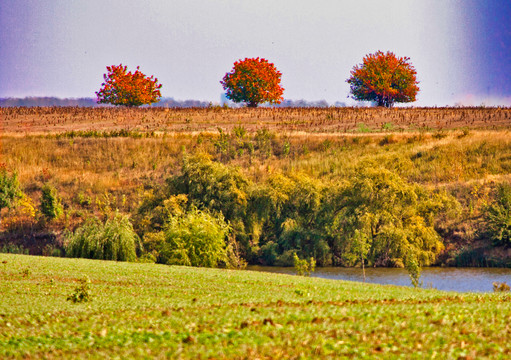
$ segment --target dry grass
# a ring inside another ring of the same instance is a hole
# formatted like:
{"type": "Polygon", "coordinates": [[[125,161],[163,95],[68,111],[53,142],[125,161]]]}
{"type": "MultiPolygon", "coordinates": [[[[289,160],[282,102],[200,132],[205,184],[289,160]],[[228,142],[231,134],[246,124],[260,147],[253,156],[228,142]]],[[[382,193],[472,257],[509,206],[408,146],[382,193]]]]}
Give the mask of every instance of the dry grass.
{"type": "Polygon", "coordinates": [[[0,110],[3,131],[7,134],[35,134],[82,130],[101,129],[105,130],[126,129],[142,131],[181,132],[193,132],[216,131],[219,127],[227,131],[241,124],[250,132],[265,128],[280,132],[334,133],[396,131],[414,131],[422,129],[452,129],[468,127],[475,129],[496,129],[511,126],[511,108],[396,108],[392,109],[370,108],[290,108],[226,109],[217,107],[185,109],[151,108],[130,109],[118,108],[109,108],[47,107],[45,108],[4,108],[0,110]]]}

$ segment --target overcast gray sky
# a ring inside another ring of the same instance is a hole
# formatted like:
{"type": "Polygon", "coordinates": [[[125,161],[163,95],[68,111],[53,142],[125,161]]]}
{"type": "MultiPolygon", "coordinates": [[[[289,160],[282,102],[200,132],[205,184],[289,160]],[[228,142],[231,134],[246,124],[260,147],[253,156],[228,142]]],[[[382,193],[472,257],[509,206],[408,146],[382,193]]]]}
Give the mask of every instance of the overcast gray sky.
{"type": "Polygon", "coordinates": [[[250,1],[220,0],[137,0],[0,0],[0,97],[48,96],[69,97],[94,97],[101,84],[107,65],[123,63],[133,70],[137,66],[148,75],[155,75],[163,85],[162,96],[183,100],[194,99],[218,102],[223,91],[219,82],[225,73],[231,70],[234,61],[247,57],[263,57],[274,63],[281,72],[285,99],[296,99],[354,102],[348,99],[349,87],[345,81],[354,65],[361,62],[364,55],[378,50],[395,52],[399,56],[408,56],[417,70],[421,89],[416,106],[453,105],[457,102],[474,105],[485,104],[511,105],[511,24],[511,1],[507,0],[358,0],[317,0],[311,1],[289,0],[254,0],[250,1]]]}

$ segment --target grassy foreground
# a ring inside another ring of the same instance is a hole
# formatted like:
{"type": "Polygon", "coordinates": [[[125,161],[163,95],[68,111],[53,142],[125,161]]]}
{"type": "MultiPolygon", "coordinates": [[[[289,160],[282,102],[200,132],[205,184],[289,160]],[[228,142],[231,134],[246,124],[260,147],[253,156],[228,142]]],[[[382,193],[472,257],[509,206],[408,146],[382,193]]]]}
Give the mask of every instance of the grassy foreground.
{"type": "Polygon", "coordinates": [[[0,254],[0,358],[310,358],[440,358],[444,359],[475,358],[508,358],[511,353],[510,335],[511,331],[511,297],[507,294],[460,294],[436,291],[244,271],[192,268],[158,265],[0,254]],[[89,277],[91,301],[76,303],[66,300],[84,277],[89,277]]]}

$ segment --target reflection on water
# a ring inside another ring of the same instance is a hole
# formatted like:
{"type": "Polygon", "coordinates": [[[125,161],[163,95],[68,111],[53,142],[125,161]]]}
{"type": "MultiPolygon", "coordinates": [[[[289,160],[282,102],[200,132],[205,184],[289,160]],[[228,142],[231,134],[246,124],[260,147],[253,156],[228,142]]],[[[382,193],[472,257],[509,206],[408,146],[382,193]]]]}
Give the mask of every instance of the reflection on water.
{"type": "MultiPolygon", "coordinates": [[[[432,287],[440,290],[464,292],[489,292],[493,291],[493,282],[506,282],[511,286],[511,269],[505,268],[448,268],[432,267],[423,269],[421,279],[424,287],[432,287]]],[[[391,268],[368,268],[366,271],[366,282],[382,284],[388,284],[406,286],[411,286],[411,282],[407,272],[403,269],[391,268]]],[[[317,269],[311,276],[330,279],[355,281],[362,282],[363,280],[362,270],[358,268],[323,267],[317,269]]],[[[248,266],[247,270],[289,274],[295,274],[293,267],[248,266]]]]}

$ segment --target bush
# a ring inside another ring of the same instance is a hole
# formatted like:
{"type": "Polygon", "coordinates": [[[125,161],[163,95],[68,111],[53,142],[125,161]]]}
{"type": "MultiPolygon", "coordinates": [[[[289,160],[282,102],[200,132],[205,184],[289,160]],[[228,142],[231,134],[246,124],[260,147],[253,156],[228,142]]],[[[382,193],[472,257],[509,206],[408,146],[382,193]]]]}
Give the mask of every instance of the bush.
{"type": "Polygon", "coordinates": [[[315,271],[316,263],[315,259],[311,257],[309,260],[305,259],[300,259],[295,253],[293,256],[294,263],[294,267],[297,274],[297,275],[302,276],[310,276],[312,272],[314,272],[315,271]]]}
{"type": "Polygon", "coordinates": [[[230,231],[230,227],[225,222],[222,218],[215,217],[206,212],[194,209],[181,216],[172,216],[164,229],[165,241],[161,246],[158,252],[158,263],[203,267],[215,267],[222,263],[227,263],[226,239],[230,231]]]}
{"type": "MultiPolygon", "coordinates": [[[[340,187],[338,195],[332,196],[330,201],[326,205],[327,223],[330,229],[334,254],[339,258],[346,258],[346,254],[353,253],[353,259],[367,259],[371,265],[388,266],[406,263],[405,258],[412,255],[419,265],[430,265],[443,247],[440,237],[435,230],[433,226],[435,215],[442,207],[432,200],[436,198],[417,185],[410,184],[395,174],[385,169],[361,169],[359,174],[352,181],[340,187]],[[360,244],[360,238],[364,239],[365,244],[360,244]],[[361,253],[360,248],[369,250],[361,253]],[[335,215],[328,220],[329,214],[335,215]]],[[[353,266],[353,263],[347,263],[346,266],[353,266]]]]}
{"type": "Polygon", "coordinates": [[[497,188],[496,197],[495,201],[487,206],[484,211],[484,220],[486,229],[485,233],[487,237],[491,239],[495,245],[511,245],[511,184],[500,184],[497,188]]]}
{"type": "Polygon", "coordinates": [[[57,219],[63,214],[63,209],[58,196],[57,197],[57,192],[54,187],[47,183],[42,188],[42,193],[41,202],[40,206],[41,212],[46,218],[50,220],[57,219]]]}
{"type": "Polygon", "coordinates": [[[289,266],[293,265],[293,252],[297,252],[300,256],[307,257],[313,256],[319,259],[322,266],[330,263],[329,246],[324,240],[325,236],[324,227],[318,226],[317,222],[322,199],[324,187],[321,182],[301,173],[288,175],[288,176],[278,173],[272,175],[268,180],[267,184],[253,188],[250,199],[250,210],[261,223],[264,230],[260,239],[262,244],[261,251],[264,262],[289,266]],[[292,252],[286,254],[287,250],[292,252]]]}
{"type": "Polygon", "coordinates": [[[170,179],[169,182],[174,189],[172,190],[173,194],[184,194],[188,196],[188,200],[190,204],[200,209],[207,209],[216,212],[221,212],[227,220],[234,220],[241,217],[245,214],[247,203],[247,189],[249,184],[246,178],[239,169],[214,162],[205,153],[185,158],[183,162],[182,175],[170,179]]]}
{"type": "Polygon", "coordinates": [[[16,173],[9,175],[5,167],[0,167],[0,211],[4,208],[11,208],[15,203],[18,199],[22,198],[22,193],[20,189],[20,185],[18,181],[16,173]]]}
{"type": "Polygon", "coordinates": [[[76,303],[86,302],[90,301],[92,297],[90,293],[90,279],[87,277],[79,280],[79,285],[75,288],[73,293],[67,297],[67,300],[76,303]]]}
{"type": "Polygon", "coordinates": [[[261,255],[261,259],[262,259],[265,265],[274,265],[277,259],[278,253],[278,244],[272,241],[269,241],[260,248],[261,255]]]}
{"type": "Polygon", "coordinates": [[[136,260],[136,249],[139,244],[139,239],[134,231],[131,223],[128,217],[117,213],[114,218],[103,223],[96,218],[91,218],[73,233],[67,235],[66,244],[66,255],[69,257],[77,257],[95,259],[123,261],[132,261],[136,260]]]}

